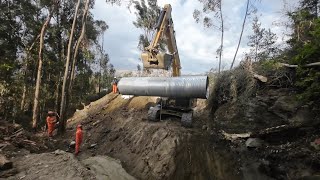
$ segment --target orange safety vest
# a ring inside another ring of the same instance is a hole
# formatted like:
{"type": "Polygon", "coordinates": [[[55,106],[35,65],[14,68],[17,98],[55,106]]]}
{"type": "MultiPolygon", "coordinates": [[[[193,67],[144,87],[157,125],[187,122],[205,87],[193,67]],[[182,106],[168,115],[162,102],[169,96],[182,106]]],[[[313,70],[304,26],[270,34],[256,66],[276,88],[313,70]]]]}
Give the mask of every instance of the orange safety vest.
{"type": "Polygon", "coordinates": [[[78,154],[80,149],[80,144],[81,146],[83,136],[82,129],[81,128],[77,128],[76,135],[76,141],[75,154],[78,154]]]}
{"type": "Polygon", "coordinates": [[[49,117],[51,116],[47,116],[46,121],[47,121],[48,131],[49,136],[52,136],[52,134],[54,130],[56,122],[56,117],[54,116],[49,117]]]}

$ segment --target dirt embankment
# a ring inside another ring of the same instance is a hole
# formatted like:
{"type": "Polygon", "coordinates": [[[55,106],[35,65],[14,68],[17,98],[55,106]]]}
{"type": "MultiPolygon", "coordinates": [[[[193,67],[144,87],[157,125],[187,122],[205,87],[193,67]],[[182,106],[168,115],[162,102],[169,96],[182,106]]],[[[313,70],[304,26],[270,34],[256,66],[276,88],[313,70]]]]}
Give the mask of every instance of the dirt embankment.
{"type": "Polygon", "coordinates": [[[202,126],[208,117],[203,117],[203,114],[196,113],[194,120],[194,128],[189,129],[182,127],[178,119],[168,118],[159,122],[148,122],[147,115],[148,108],[154,104],[156,99],[145,97],[136,97],[127,99],[119,95],[109,94],[99,103],[93,104],[89,107],[76,113],[73,119],[69,120],[69,128],[73,130],[77,123],[82,123],[85,130],[85,136],[84,151],[80,157],[85,158],[89,156],[106,155],[113,157],[120,160],[128,172],[139,179],[239,179],[236,174],[233,161],[233,157],[228,155],[224,150],[220,150],[210,139],[210,130],[202,126]]]}
{"type": "Polygon", "coordinates": [[[237,101],[229,101],[219,106],[215,111],[213,125],[217,130],[222,131],[229,139],[229,146],[233,153],[239,154],[239,166],[242,170],[245,179],[307,179],[309,178],[320,179],[320,143],[316,143],[320,136],[320,113],[312,103],[307,104],[297,99],[295,89],[283,88],[281,89],[270,89],[260,90],[253,96],[247,97],[244,99],[242,95],[239,95],[237,101]]]}
{"type": "Polygon", "coordinates": [[[119,161],[109,157],[103,156],[97,156],[84,159],[79,161],[73,154],[61,150],[57,150],[51,153],[31,154],[27,154],[18,158],[14,159],[15,165],[14,163],[16,173],[18,173],[13,176],[7,177],[8,180],[25,179],[23,180],[46,179],[62,179],[75,180],[79,179],[106,180],[106,179],[110,180],[114,179],[125,180],[134,180],[135,178],[129,175],[122,167],[119,161]]]}

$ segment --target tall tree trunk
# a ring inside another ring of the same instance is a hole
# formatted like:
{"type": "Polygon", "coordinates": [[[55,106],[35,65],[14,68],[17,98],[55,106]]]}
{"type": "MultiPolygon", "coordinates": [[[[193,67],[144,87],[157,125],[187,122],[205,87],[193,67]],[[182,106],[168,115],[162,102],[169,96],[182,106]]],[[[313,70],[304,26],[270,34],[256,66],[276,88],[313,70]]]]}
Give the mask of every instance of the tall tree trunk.
{"type": "MultiPolygon", "coordinates": [[[[101,65],[102,57],[100,60],[100,70],[99,85],[99,94],[101,91],[101,85],[102,71],[101,65]]],[[[103,30],[102,39],[102,43],[101,41],[102,45],[101,43],[102,55],[104,59],[104,53],[103,55],[104,51],[104,32],[103,30]]]]}
{"type": "Polygon", "coordinates": [[[58,78],[57,85],[56,83],[55,98],[55,109],[59,109],[59,94],[61,79],[61,73],[60,71],[58,78]]]}
{"type": "Polygon", "coordinates": [[[78,53],[79,48],[82,41],[84,37],[86,29],[86,24],[90,0],[86,0],[85,8],[84,11],[82,19],[82,26],[81,33],[77,41],[73,58],[72,67],[71,75],[70,77],[70,81],[68,89],[68,96],[71,96],[71,93],[73,82],[75,78],[75,70],[76,60],[78,53]]]}
{"type": "MultiPolygon", "coordinates": [[[[64,62],[65,54],[65,47],[64,43],[65,43],[63,36],[62,37],[63,31],[63,24],[64,26],[63,16],[60,14],[64,14],[64,12],[65,0],[62,0],[61,3],[60,7],[57,11],[57,22],[59,29],[58,38],[60,41],[58,45],[59,58],[59,62],[60,61],[64,62]],[[61,13],[60,11],[61,9],[61,13]]],[[[55,110],[58,112],[60,109],[60,105],[59,101],[60,97],[60,89],[62,74],[62,70],[59,69],[59,74],[56,86],[55,95],[55,110]]]]}
{"type": "Polygon", "coordinates": [[[247,0],[247,2],[245,14],[242,26],[241,34],[240,35],[239,40],[235,54],[231,65],[230,69],[232,69],[237,55],[238,49],[239,51],[239,46],[240,46],[243,33],[246,21],[246,20],[248,13],[249,4],[250,0],[247,0]]]}
{"type": "Polygon", "coordinates": [[[221,70],[221,63],[223,48],[224,31],[224,24],[222,12],[222,0],[220,2],[219,10],[220,9],[221,26],[221,43],[219,57],[219,71],[218,71],[220,74],[221,70]]]}
{"type": "Polygon", "coordinates": [[[255,63],[257,60],[257,55],[259,42],[258,41],[258,37],[256,37],[255,51],[255,63]]]}
{"type": "Polygon", "coordinates": [[[66,125],[65,114],[65,108],[66,90],[65,92],[67,80],[68,76],[70,59],[71,53],[71,49],[73,36],[76,22],[78,11],[80,4],[81,0],[78,0],[76,7],[75,13],[74,15],[73,22],[70,34],[68,46],[66,63],[65,64],[65,69],[63,81],[62,90],[61,100],[60,115],[60,122],[59,131],[64,133],[66,125]]]}
{"type": "Polygon", "coordinates": [[[20,106],[20,110],[23,111],[24,109],[25,104],[26,100],[27,88],[27,73],[29,65],[28,62],[30,56],[30,52],[33,48],[36,42],[40,38],[40,34],[39,34],[27,50],[26,55],[26,59],[24,65],[24,80],[23,93],[20,106]]]}
{"type": "Polygon", "coordinates": [[[23,111],[24,111],[25,102],[27,90],[26,83],[24,83],[23,90],[22,101],[21,99],[20,110],[23,111]]]}
{"type": "Polygon", "coordinates": [[[45,22],[42,27],[40,35],[40,42],[38,58],[39,58],[38,65],[37,75],[35,91],[34,103],[33,110],[32,125],[33,129],[36,129],[37,125],[38,116],[39,110],[39,96],[40,92],[41,76],[43,59],[42,58],[42,54],[44,43],[44,37],[46,30],[47,27],[50,21],[52,16],[52,12],[50,11],[48,16],[45,22]]]}

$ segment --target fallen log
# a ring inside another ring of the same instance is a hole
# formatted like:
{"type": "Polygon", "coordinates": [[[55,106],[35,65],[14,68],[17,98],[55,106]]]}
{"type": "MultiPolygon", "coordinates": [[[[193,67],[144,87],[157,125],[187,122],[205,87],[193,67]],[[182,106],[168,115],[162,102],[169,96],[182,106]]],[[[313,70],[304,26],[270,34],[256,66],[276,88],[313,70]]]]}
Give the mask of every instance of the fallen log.
{"type": "Polygon", "coordinates": [[[230,140],[232,141],[238,139],[245,138],[249,138],[251,135],[251,133],[247,133],[235,134],[230,134],[222,130],[222,133],[224,137],[226,140],[230,140]]]}
{"type": "Polygon", "coordinates": [[[20,129],[16,131],[10,136],[9,137],[9,138],[13,138],[19,136],[24,133],[23,130],[23,128],[20,129]]]}
{"type": "Polygon", "coordinates": [[[29,144],[36,146],[37,145],[36,142],[29,140],[25,139],[22,141],[28,144],[29,144]]]}
{"type": "Polygon", "coordinates": [[[267,77],[260,75],[257,74],[252,72],[253,73],[253,77],[261,81],[261,82],[266,83],[268,79],[267,78],[267,77]]]}
{"type": "MultiPolygon", "coordinates": [[[[300,66],[296,65],[293,65],[285,63],[279,63],[280,67],[281,66],[292,68],[296,68],[300,66]]],[[[307,67],[320,66],[320,62],[314,62],[316,63],[311,63],[301,66],[302,67],[307,67]]]]}

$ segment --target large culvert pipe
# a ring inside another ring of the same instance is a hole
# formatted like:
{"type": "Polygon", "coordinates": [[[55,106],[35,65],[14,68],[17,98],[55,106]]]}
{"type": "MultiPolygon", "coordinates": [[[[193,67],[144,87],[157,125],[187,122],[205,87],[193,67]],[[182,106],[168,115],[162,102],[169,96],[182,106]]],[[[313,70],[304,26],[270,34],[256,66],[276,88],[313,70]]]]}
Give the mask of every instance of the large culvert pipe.
{"type": "Polygon", "coordinates": [[[208,78],[207,76],[183,76],[181,77],[131,77],[121,78],[118,84],[119,93],[125,95],[148,96],[172,97],[175,98],[200,98],[205,99],[207,98],[208,78]]]}

